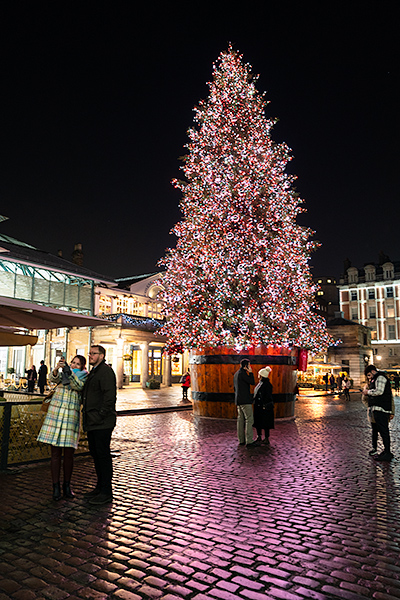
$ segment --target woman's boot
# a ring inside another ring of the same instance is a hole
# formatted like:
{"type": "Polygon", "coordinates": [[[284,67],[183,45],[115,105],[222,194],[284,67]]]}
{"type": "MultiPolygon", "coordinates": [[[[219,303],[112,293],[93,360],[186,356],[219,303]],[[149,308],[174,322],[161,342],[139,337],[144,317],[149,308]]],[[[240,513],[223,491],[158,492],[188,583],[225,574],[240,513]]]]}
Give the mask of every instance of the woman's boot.
{"type": "Polygon", "coordinates": [[[58,501],[61,499],[61,491],[60,482],[56,483],[53,483],[53,500],[58,501]]]}
{"type": "Polygon", "coordinates": [[[64,482],[63,485],[63,494],[65,498],[74,498],[75,494],[72,491],[70,486],[70,482],[64,482]]]}

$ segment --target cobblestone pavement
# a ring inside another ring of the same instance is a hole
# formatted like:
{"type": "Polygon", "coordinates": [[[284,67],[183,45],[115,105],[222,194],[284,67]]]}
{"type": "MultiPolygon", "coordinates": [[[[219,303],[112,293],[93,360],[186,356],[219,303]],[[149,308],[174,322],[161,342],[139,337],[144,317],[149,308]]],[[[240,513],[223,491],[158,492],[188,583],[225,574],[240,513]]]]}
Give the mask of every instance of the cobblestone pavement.
{"type": "Polygon", "coordinates": [[[398,458],[390,464],[379,464],[369,457],[370,431],[364,408],[355,393],[347,404],[336,397],[302,397],[297,403],[297,420],[278,423],[271,435],[272,449],[263,446],[249,450],[236,444],[234,421],[196,418],[189,412],[119,417],[113,440],[114,462],[114,502],[96,509],[83,501],[82,494],[93,486],[94,475],[90,457],[77,458],[74,476],[75,499],[56,503],[50,499],[49,466],[45,464],[16,469],[0,476],[0,600],[66,599],[121,600],[161,599],[282,600],[326,599],[330,598],[392,600],[400,597],[400,510],[399,505],[400,471],[399,429],[396,419],[392,424],[393,451],[398,458]]]}
{"type": "Polygon", "coordinates": [[[116,411],[151,409],[167,408],[183,404],[182,401],[182,394],[181,385],[175,384],[170,387],[161,386],[159,390],[142,389],[140,384],[132,384],[119,390],[118,389],[116,411]]]}

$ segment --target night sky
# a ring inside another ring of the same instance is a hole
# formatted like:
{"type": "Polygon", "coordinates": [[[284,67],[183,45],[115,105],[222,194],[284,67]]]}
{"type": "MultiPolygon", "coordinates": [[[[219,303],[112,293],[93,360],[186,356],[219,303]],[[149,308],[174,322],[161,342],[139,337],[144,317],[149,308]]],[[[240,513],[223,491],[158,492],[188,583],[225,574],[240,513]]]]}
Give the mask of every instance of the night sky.
{"type": "Polygon", "coordinates": [[[59,248],[68,259],[76,242],[83,243],[85,266],[111,278],[153,272],[166,247],[175,245],[175,238],[168,232],[180,218],[180,193],[169,184],[173,177],[181,177],[179,157],[185,153],[186,132],[193,122],[193,106],[208,95],[207,81],[211,80],[212,64],[231,41],[260,76],[257,88],[268,93],[267,116],[280,118],[271,135],[276,142],[285,141],[292,149],[294,157],[289,169],[298,176],[297,187],[308,211],[300,221],[315,230],[322,246],[312,258],[313,274],[339,276],[346,256],[357,266],[376,260],[381,249],[393,260],[400,260],[399,237],[399,23],[397,2],[301,2],[269,1],[240,3],[149,3],[82,0],[78,2],[4,2],[1,9],[1,139],[0,213],[11,219],[0,225],[0,231],[55,254],[59,248]]]}

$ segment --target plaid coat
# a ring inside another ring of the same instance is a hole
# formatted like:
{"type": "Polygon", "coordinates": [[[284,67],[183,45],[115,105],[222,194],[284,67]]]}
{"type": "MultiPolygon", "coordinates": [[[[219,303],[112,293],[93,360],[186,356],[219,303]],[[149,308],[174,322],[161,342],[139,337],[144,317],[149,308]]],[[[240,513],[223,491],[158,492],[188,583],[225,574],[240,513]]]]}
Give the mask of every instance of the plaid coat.
{"type": "MultiPolygon", "coordinates": [[[[60,447],[70,447],[77,448],[78,444],[80,428],[80,414],[81,392],[87,377],[79,378],[72,372],[69,385],[58,385],[53,396],[50,401],[48,410],[37,439],[38,441],[60,447]]],[[[59,372],[55,378],[52,371],[50,377],[50,382],[60,384],[61,380],[61,375],[59,372]]]]}

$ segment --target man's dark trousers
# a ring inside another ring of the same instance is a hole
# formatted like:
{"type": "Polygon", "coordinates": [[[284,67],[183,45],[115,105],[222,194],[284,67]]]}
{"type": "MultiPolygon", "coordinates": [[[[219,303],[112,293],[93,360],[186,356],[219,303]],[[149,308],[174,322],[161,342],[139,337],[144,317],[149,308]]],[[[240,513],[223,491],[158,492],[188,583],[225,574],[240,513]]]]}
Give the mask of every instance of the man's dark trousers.
{"type": "Polygon", "coordinates": [[[112,479],[113,471],[112,460],[110,452],[110,443],[113,429],[101,429],[97,430],[91,430],[87,432],[90,453],[94,461],[95,468],[98,481],[96,486],[100,491],[100,492],[108,495],[112,495],[112,479]]]}
{"type": "Polygon", "coordinates": [[[389,414],[382,411],[373,410],[373,416],[375,421],[376,427],[381,436],[384,447],[385,452],[390,453],[390,445],[389,422],[389,414]]]}

